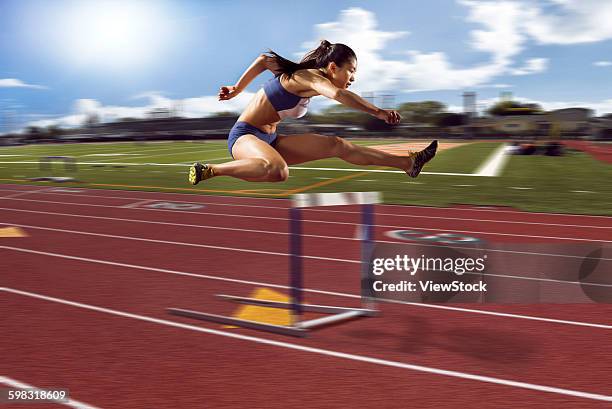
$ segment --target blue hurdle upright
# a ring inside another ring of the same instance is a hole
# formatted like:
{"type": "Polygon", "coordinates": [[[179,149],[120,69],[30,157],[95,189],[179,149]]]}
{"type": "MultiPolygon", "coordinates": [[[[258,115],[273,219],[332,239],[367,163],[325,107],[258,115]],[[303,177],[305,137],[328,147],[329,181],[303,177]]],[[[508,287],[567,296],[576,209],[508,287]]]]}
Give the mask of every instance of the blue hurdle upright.
{"type": "Polygon", "coordinates": [[[380,202],[380,192],[355,192],[351,193],[319,193],[294,195],[292,207],[289,211],[290,215],[290,258],[289,273],[290,302],[282,302],[221,294],[217,296],[226,300],[244,304],[291,310],[291,325],[283,326],[190,310],[175,308],[167,308],[168,313],[196,319],[288,335],[302,337],[306,336],[309,330],[361,317],[377,316],[378,312],[375,308],[372,295],[369,291],[370,286],[362,284],[368,282],[371,255],[373,250],[374,236],[373,232],[374,224],[374,210],[373,205],[380,202]],[[361,243],[361,260],[362,304],[360,308],[343,307],[307,304],[303,304],[303,282],[302,209],[305,208],[336,205],[361,205],[360,239],[361,243]],[[309,320],[301,320],[304,312],[327,314],[323,317],[309,320]]]}

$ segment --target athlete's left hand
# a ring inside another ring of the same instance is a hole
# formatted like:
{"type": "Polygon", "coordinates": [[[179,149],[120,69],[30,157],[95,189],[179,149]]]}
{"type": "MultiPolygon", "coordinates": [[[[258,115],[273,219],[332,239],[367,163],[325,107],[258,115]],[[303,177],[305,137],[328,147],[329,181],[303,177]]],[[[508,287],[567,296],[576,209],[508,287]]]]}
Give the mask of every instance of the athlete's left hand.
{"type": "Polygon", "coordinates": [[[219,100],[228,100],[238,95],[241,92],[234,86],[222,86],[220,89],[218,96],[219,100]]]}
{"type": "Polygon", "coordinates": [[[397,124],[400,122],[401,118],[400,114],[397,111],[393,110],[389,110],[381,109],[376,116],[378,118],[385,121],[388,124],[397,124]]]}

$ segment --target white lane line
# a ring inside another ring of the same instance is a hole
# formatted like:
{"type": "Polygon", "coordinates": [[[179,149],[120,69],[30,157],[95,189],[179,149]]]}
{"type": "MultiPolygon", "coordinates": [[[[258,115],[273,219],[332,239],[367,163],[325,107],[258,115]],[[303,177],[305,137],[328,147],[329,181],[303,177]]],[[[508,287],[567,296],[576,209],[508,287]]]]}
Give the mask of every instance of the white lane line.
{"type": "MultiPolygon", "coordinates": [[[[612,220],[612,216],[572,214],[564,213],[529,212],[518,210],[508,210],[475,208],[447,207],[429,206],[421,205],[417,206],[390,204],[378,204],[377,207],[386,208],[399,208],[405,210],[410,210],[411,208],[422,209],[430,209],[440,211],[475,212],[506,213],[524,216],[534,215],[582,218],[587,218],[608,220],[612,220]]],[[[251,202],[268,202],[287,203],[286,207],[278,207],[288,209],[290,206],[290,200],[285,198],[266,198],[243,196],[231,196],[233,203],[214,203],[230,206],[247,206],[236,204],[236,201],[251,202]]],[[[144,195],[154,195],[158,198],[165,195],[174,197],[178,195],[183,196],[194,196],[194,194],[188,194],[161,192],[155,192],[139,190],[137,192],[144,195]]],[[[104,188],[105,193],[109,191],[122,194],[126,193],[126,190],[104,188]]],[[[228,196],[218,195],[206,195],[207,198],[228,199],[228,196]]],[[[311,211],[319,211],[340,212],[322,209],[313,210],[311,211]]],[[[99,191],[99,189],[84,189],[94,192],[99,191]]],[[[27,185],[19,184],[23,186],[37,187],[37,185],[27,185]]],[[[269,207],[273,208],[273,206],[262,206],[255,206],[256,207],[269,207]]],[[[10,186],[6,184],[0,186],[10,186]]],[[[185,164],[176,164],[183,166],[185,164]]],[[[413,182],[417,184],[420,182],[413,182]]],[[[141,199],[142,197],[136,198],[141,199]]]]}
{"type": "MultiPolygon", "coordinates": [[[[219,250],[241,252],[255,254],[260,254],[287,257],[289,253],[274,252],[248,249],[231,247],[208,245],[195,243],[181,242],[153,239],[138,237],[116,235],[81,231],[53,228],[38,226],[13,223],[10,223],[11,226],[59,232],[64,233],[84,235],[136,241],[150,242],[153,243],[204,248],[219,250]]],[[[336,262],[360,264],[361,260],[352,260],[315,256],[303,255],[300,257],[307,259],[330,261],[336,262]]],[[[1,224],[6,224],[3,221],[1,224]]]]}
{"type": "MultiPolygon", "coordinates": [[[[0,384],[8,385],[14,388],[21,389],[46,389],[44,388],[40,388],[17,380],[4,376],[0,376],[0,384]]],[[[96,407],[70,398],[65,402],[53,402],[53,404],[58,404],[68,406],[77,409],[99,409],[96,407]]],[[[8,289],[0,288],[4,291],[8,291],[8,289]]]]}
{"type": "MultiPolygon", "coordinates": [[[[373,169],[363,168],[338,168],[316,167],[304,167],[290,166],[288,170],[306,170],[329,171],[352,172],[361,172],[384,173],[390,173],[405,174],[405,172],[400,170],[373,169]]],[[[473,177],[488,176],[490,175],[485,175],[465,173],[436,172],[431,172],[423,171],[419,174],[447,176],[466,176],[473,177]]]]}
{"type": "Polygon", "coordinates": [[[343,359],[383,366],[392,367],[426,373],[469,380],[486,383],[506,386],[581,398],[602,401],[612,401],[612,396],[536,384],[457,371],[436,368],[354,354],[302,345],[286,342],[201,327],[127,312],[78,302],[10,288],[0,288],[3,291],[19,295],[112,315],[188,330],[262,344],[343,359]]]}
{"type": "MultiPolygon", "coordinates": [[[[213,227],[197,225],[179,224],[162,222],[144,221],[96,216],[86,216],[76,215],[76,217],[92,218],[97,219],[141,223],[167,225],[225,230],[244,232],[250,232],[260,234],[285,235],[290,235],[287,232],[267,231],[222,227],[213,227]]],[[[523,276],[504,274],[480,273],[465,273],[470,274],[504,278],[567,284],[606,287],[612,287],[610,284],[593,283],[580,281],[559,280],[539,277],[523,276]]],[[[54,228],[38,226],[29,226],[11,223],[0,223],[12,226],[27,227],[31,227],[44,230],[57,231],[64,233],[69,233],[89,235],[96,235],[121,239],[125,239],[125,236],[113,236],[105,234],[81,231],[72,231],[54,228]]],[[[353,237],[349,238],[334,236],[310,235],[303,235],[303,237],[352,241],[359,240],[353,237]]],[[[355,263],[360,262],[357,260],[335,259],[330,259],[322,257],[302,255],[305,258],[313,258],[351,263],[355,263]]],[[[182,242],[162,242],[166,244],[190,246],[207,246],[203,244],[197,244],[182,242]]],[[[567,257],[578,258],[583,260],[592,259],[599,261],[612,261],[612,259],[604,258],[596,258],[577,256],[565,256],[567,257]]],[[[160,242],[157,240],[144,238],[130,237],[129,240],[141,240],[145,241],[160,242]]],[[[268,254],[267,252],[245,249],[241,249],[240,251],[268,254]]],[[[378,243],[401,244],[403,243],[391,241],[379,240],[378,243]]],[[[222,249],[231,251],[235,249],[226,247],[222,249]]],[[[40,213],[42,212],[30,211],[25,210],[25,212],[34,213],[40,213]]],[[[280,253],[286,256],[291,255],[288,253],[280,253]]],[[[58,213],[51,213],[55,215],[66,215],[58,213]]],[[[487,249],[480,249],[484,252],[487,249]]]]}
{"type": "MultiPolygon", "coordinates": [[[[521,234],[505,233],[469,230],[452,230],[441,228],[430,228],[414,226],[406,226],[374,224],[373,227],[396,229],[410,229],[430,231],[491,235],[507,237],[517,237],[541,239],[548,239],[570,241],[597,242],[598,243],[612,243],[612,240],[594,239],[553,236],[527,235],[521,234]]],[[[205,215],[268,220],[281,221],[289,221],[289,218],[281,217],[275,217],[235,214],[204,212],[183,211],[179,210],[159,209],[140,208],[135,210],[158,211],[166,211],[178,213],[187,213],[192,216],[197,215],[205,215]]],[[[45,201],[20,198],[10,199],[11,200],[51,203],[82,206],[110,208],[121,208],[117,206],[79,203],[51,201],[45,201]]],[[[313,223],[339,225],[347,225],[354,226],[357,222],[343,222],[303,219],[302,221],[308,223],[313,223]]],[[[0,196],[0,200],[4,199],[0,196]]]]}
{"type": "Polygon", "coordinates": [[[569,192],[576,193],[598,193],[593,191],[579,190],[573,190],[569,192]]]}
{"type": "Polygon", "coordinates": [[[496,177],[500,175],[508,160],[510,156],[505,154],[507,144],[502,144],[496,149],[490,155],[475,172],[475,175],[480,176],[496,177]]]}
{"type": "MultiPolygon", "coordinates": [[[[244,280],[212,275],[207,275],[174,270],[143,266],[90,258],[74,256],[58,253],[40,251],[16,247],[0,245],[0,249],[59,258],[93,263],[141,270],[174,275],[191,277],[201,279],[205,279],[249,285],[260,286],[283,289],[290,289],[285,285],[248,280],[244,280]]],[[[456,307],[438,304],[427,304],[379,298],[377,301],[381,302],[404,305],[445,310],[451,311],[520,319],[559,324],[588,327],[602,329],[612,329],[612,325],[556,319],[550,318],[500,312],[456,307]]],[[[305,288],[301,291],[317,294],[350,298],[361,299],[361,295],[315,289],[305,288]]]]}
{"type": "Polygon", "coordinates": [[[36,193],[41,193],[37,190],[32,190],[28,191],[20,191],[20,193],[17,193],[1,197],[4,199],[11,199],[19,197],[25,195],[36,193]]]}
{"type": "MultiPolygon", "coordinates": [[[[193,224],[167,222],[159,221],[135,219],[130,219],[90,215],[41,211],[21,209],[5,208],[0,207],[0,210],[48,215],[105,220],[160,225],[218,230],[222,230],[275,235],[289,235],[289,232],[276,230],[272,231],[268,230],[249,229],[193,224]]],[[[481,248],[480,251],[485,252],[494,252],[521,255],[534,256],[546,256],[551,257],[574,258],[584,260],[591,259],[601,261],[612,261],[612,258],[592,257],[587,257],[578,255],[531,252],[514,250],[510,250],[486,248],[481,248]]],[[[408,246],[440,247],[437,245],[418,242],[406,242],[383,240],[376,240],[377,243],[396,244],[400,244],[408,246]]],[[[303,234],[303,237],[354,241],[359,240],[354,237],[330,236],[309,234],[303,234]]],[[[466,248],[459,246],[445,246],[445,248],[462,250],[466,248]]],[[[154,202],[157,200],[149,200],[145,202],[154,202]]],[[[9,223],[0,223],[1,224],[11,224],[9,223]]]]}
{"type": "MultiPolygon", "coordinates": [[[[376,217],[382,216],[442,220],[465,221],[471,221],[492,223],[513,224],[538,225],[547,226],[572,227],[600,229],[612,229],[612,226],[598,226],[579,224],[552,223],[486,219],[468,218],[441,216],[415,215],[391,213],[384,213],[377,210],[376,217]]],[[[232,207],[239,207],[273,209],[288,211],[289,207],[241,204],[229,203],[220,203],[201,201],[203,202],[171,199],[167,201],[179,203],[201,203],[209,206],[232,207]]],[[[108,196],[79,194],[78,197],[86,197],[102,199],[107,199],[143,200],[143,197],[117,196],[108,196]]],[[[310,212],[319,212],[349,214],[361,214],[361,212],[343,210],[321,209],[308,208],[303,210],[310,212]]],[[[67,192],[55,192],[51,189],[47,190],[45,189],[37,192],[32,191],[32,193],[48,194],[52,194],[64,196],[76,196],[67,192]]],[[[413,184],[424,184],[420,182],[413,182],[409,181],[400,183],[413,184]]],[[[31,199],[31,201],[45,203],[48,201],[31,199]]],[[[404,206],[404,210],[410,210],[412,206],[404,206]]],[[[162,200],[163,198],[151,199],[153,201],[162,200]]],[[[475,186],[473,185],[455,185],[458,186],[475,186]]],[[[75,204],[70,202],[62,202],[60,203],[75,204]]],[[[447,208],[435,208],[438,210],[447,208]]],[[[0,189],[2,191],[11,189],[0,189]]],[[[179,173],[184,175],[184,172],[179,173]]]]}
{"type": "Polygon", "coordinates": [[[528,187],[523,187],[511,186],[508,188],[516,190],[531,190],[534,188],[528,187]]]}

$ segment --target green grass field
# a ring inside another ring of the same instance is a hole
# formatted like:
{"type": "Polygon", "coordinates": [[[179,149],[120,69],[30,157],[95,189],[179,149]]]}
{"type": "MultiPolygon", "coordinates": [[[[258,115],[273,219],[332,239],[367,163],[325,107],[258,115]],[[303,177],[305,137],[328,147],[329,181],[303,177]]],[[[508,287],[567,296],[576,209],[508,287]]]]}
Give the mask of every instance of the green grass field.
{"type": "MultiPolygon", "coordinates": [[[[0,177],[2,183],[55,184],[51,182],[31,182],[30,178],[42,176],[69,176],[57,162],[52,171],[41,171],[38,164],[41,157],[58,155],[74,157],[78,163],[78,171],[72,175],[79,181],[64,183],[60,185],[98,188],[156,190],[181,193],[243,195],[270,197],[286,197],[298,192],[382,191],[386,203],[443,206],[462,204],[508,206],[533,211],[612,215],[612,166],[596,160],[584,153],[572,151],[562,157],[530,156],[512,156],[499,177],[452,176],[428,174],[413,180],[402,173],[367,172],[375,167],[361,168],[336,159],[322,160],[299,165],[300,169],[291,169],[289,181],[279,183],[252,183],[221,177],[204,182],[195,187],[188,185],[186,177],[189,164],[196,161],[212,163],[219,163],[230,160],[225,141],[188,142],[34,145],[0,148],[0,177]],[[332,168],[341,170],[316,170],[311,168],[332,168]]],[[[500,144],[496,142],[472,142],[443,151],[424,170],[428,172],[469,174],[474,172],[500,144]]],[[[365,145],[396,143],[401,142],[396,140],[360,140],[353,142],[365,145]]]]}

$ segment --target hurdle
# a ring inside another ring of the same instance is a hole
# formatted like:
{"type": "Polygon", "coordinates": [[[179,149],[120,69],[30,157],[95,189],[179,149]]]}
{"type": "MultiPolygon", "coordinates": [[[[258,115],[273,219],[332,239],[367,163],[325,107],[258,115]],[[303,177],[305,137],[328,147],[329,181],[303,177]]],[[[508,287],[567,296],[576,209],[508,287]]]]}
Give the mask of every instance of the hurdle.
{"type": "Polygon", "coordinates": [[[44,156],[39,159],[39,170],[42,172],[48,172],[52,175],[31,178],[32,181],[41,181],[64,182],[75,181],[75,178],[70,176],[54,176],[53,166],[54,160],[63,163],[64,172],[68,174],[73,173],[77,171],[77,165],[74,157],[68,156],[44,156]]]}
{"type": "Polygon", "coordinates": [[[370,263],[374,242],[374,204],[380,202],[380,192],[354,192],[350,193],[319,193],[294,195],[290,209],[289,236],[290,253],[289,276],[290,302],[284,302],[221,294],[216,295],[221,299],[242,304],[291,310],[291,325],[284,326],[191,310],[176,308],[166,308],[170,314],[206,321],[304,338],[310,330],[362,317],[373,317],[378,315],[371,289],[367,284],[370,270],[370,263]],[[344,307],[307,304],[303,304],[303,280],[302,209],[323,206],[335,206],[338,205],[361,205],[361,219],[359,227],[361,246],[361,307],[344,307]],[[304,312],[326,314],[326,316],[309,320],[302,320],[304,312]]]}

